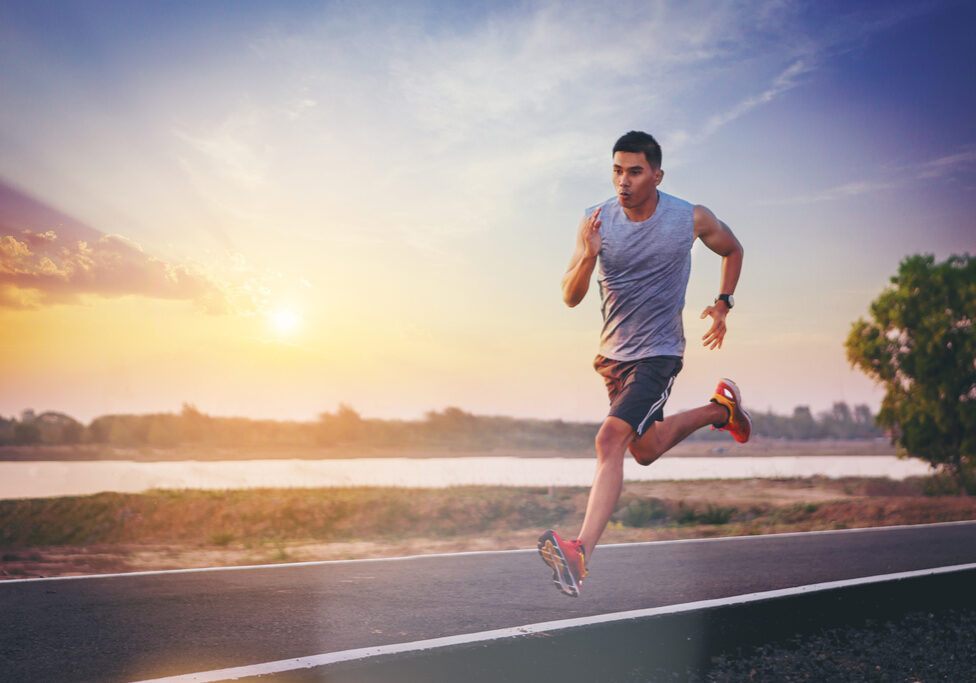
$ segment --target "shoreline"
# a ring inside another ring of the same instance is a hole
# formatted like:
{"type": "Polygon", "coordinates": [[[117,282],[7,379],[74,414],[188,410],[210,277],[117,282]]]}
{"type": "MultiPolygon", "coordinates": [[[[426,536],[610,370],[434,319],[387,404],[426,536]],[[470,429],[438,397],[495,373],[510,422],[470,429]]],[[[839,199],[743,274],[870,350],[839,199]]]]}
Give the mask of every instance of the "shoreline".
{"type": "MultiPolygon", "coordinates": [[[[70,446],[41,445],[23,446],[0,446],[0,462],[71,461],[118,461],[149,462],[263,460],[289,459],[302,460],[320,460],[382,458],[429,459],[442,458],[487,457],[548,458],[596,458],[593,449],[573,450],[553,448],[494,448],[478,449],[444,446],[421,448],[305,447],[283,446],[278,448],[254,447],[191,446],[187,445],[165,448],[142,447],[126,448],[94,444],[70,446]]],[[[730,439],[712,440],[686,440],[668,452],[669,457],[704,457],[720,455],[734,455],[756,457],[793,456],[860,455],[897,456],[897,449],[885,439],[849,440],[812,440],[808,441],[756,438],[745,444],[738,444],[730,439]]]]}

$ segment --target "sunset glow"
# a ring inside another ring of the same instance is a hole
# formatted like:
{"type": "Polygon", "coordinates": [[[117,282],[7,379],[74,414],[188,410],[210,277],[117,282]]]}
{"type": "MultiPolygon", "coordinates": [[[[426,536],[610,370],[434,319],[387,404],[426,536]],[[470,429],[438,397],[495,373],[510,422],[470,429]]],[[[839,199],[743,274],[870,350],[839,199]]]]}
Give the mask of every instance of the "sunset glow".
{"type": "Polygon", "coordinates": [[[0,7],[0,416],[55,409],[85,421],[108,413],[177,412],[185,401],[208,414],[307,420],[344,402],[368,417],[411,418],[452,405],[474,413],[588,421],[602,419],[607,405],[601,379],[591,370],[601,324],[596,286],[578,308],[566,309],[558,291],[583,210],[612,196],[609,149],[620,133],[641,128],[658,136],[665,154],[662,190],[707,206],[731,226],[745,247],[744,269],[722,351],[702,350],[700,312],[718,293],[719,259],[696,245],[685,318],[687,356],[667,409],[691,409],[709,396],[718,377],[734,377],[756,409],[788,413],[798,404],[824,411],[836,400],[879,407],[881,391],[846,363],[842,340],[907,254],[973,252],[976,208],[976,78],[970,29],[976,13],[973,2],[662,2],[652,12],[634,4],[445,2],[371,3],[37,3],[15,0],[0,7]]]}
{"type": "Polygon", "coordinates": [[[300,329],[302,321],[301,317],[296,311],[286,309],[271,312],[268,315],[269,322],[272,329],[276,334],[287,337],[293,335],[300,329]]]}

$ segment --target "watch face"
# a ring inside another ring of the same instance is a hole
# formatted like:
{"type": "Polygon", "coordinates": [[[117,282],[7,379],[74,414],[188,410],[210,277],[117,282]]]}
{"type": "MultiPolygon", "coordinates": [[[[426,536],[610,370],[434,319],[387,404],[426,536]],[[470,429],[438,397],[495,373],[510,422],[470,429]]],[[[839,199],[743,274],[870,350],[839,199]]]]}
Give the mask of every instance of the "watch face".
{"type": "Polygon", "coordinates": [[[729,306],[731,309],[734,305],[734,297],[730,294],[727,298],[727,302],[729,306]]]}

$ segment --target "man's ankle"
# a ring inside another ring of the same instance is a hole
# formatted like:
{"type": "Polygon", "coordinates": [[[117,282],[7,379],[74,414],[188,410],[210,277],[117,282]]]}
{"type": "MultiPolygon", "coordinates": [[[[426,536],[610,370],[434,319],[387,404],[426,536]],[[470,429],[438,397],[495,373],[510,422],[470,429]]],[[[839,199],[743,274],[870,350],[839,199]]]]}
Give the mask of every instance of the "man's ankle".
{"type": "Polygon", "coordinates": [[[727,426],[732,416],[730,408],[713,399],[710,401],[713,405],[722,409],[721,414],[718,420],[712,422],[712,427],[721,428],[727,426]]]}

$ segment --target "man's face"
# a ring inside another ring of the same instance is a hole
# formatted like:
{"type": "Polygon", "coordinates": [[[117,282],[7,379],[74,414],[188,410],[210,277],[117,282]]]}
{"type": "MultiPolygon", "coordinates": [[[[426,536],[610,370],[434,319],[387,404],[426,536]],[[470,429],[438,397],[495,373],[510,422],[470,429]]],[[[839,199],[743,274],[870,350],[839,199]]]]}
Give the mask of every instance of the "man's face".
{"type": "Polygon", "coordinates": [[[626,209],[639,209],[648,203],[656,194],[656,189],[663,176],[663,170],[651,168],[644,154],[640,153],[616,152],[613,157],[613,181],[620,204],[626,209]]]}

